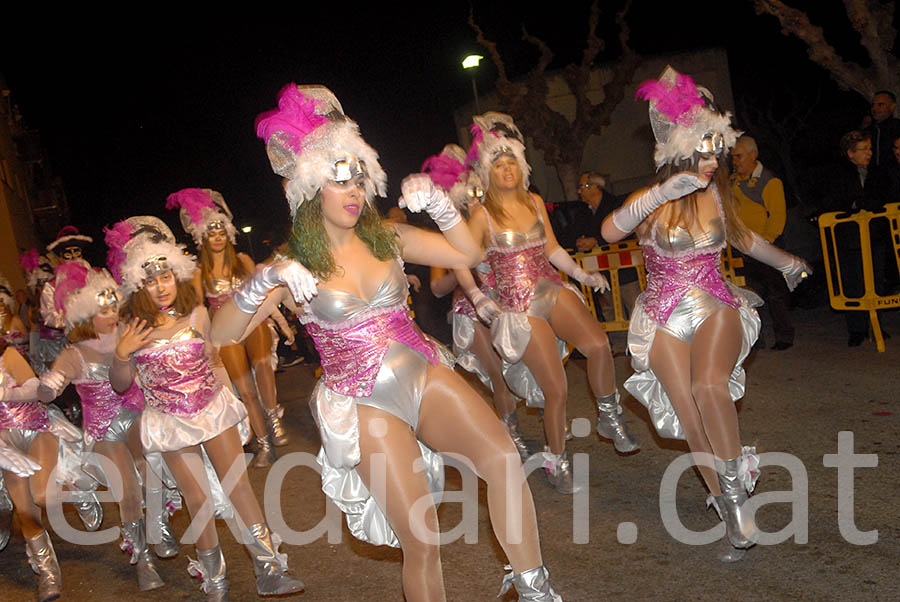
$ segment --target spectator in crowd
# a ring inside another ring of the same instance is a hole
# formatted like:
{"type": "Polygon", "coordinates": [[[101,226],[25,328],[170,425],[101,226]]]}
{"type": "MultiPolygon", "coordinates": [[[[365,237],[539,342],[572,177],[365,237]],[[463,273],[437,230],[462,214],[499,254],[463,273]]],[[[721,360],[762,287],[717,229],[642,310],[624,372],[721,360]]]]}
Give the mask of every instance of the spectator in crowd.
{"type": "MultiPolygon", "coordinates": [[[[861,210],[878,211],[883,209],[885,190],[884,182],[869,168],[873,155],[871,138],[867,132],[855,130],[843,135],[840,144],[841,154],[847,160],[834,171],[832,182],[825,200],[825,212],[837,212],[855,213],[861,210]]],[[[861,297],[864,293],[862,255],[859,232],[855,224],[838,224],[834,231],[841,271],[841,282],[844,294],[849,297],[861,297]]],[[[860,311],[845,311],[848,334],[848,346],[853,347],[861,345],[868,335],[867,315],[860,311]]],[[[871,253],[876,282],[880,288],[884,268],[884,241],[879,228],[872,225],[871,253]]]]}
{"type": "MultiPolygon", "coordinates": [[[[747,135],[740,137],[732,151],[733,173],[731,177],[731,185],[741,218],[746,226],[776,246],[783,247],[782,235],[786,220],[786,207],[783,182],[758,160],[758,148],[754,139],[747,135]]],[[[784,350],[793,346],[794,332],[790,312],[790,297],[784,278],[780,272],[750,257],[744,257],[744,273],[748,286],[763,298],[771,316],[775,339],[772,350],[784,350]]],[[[762,331],[756,345],[764,346],[762,331]]]]}
{"type": "Polygon", "coordinates": [[[893,141],[900,136],[900,120],[894,117],[894,113],[896,105],[896,96],[892,91],[882,90],[875,93],[872,98],[871,111],[872,121],[868,128],[871,140],[873,155],[871,166],[876,169],[886,168],[892,165],[894,161],[893,150],[893,141]]]}

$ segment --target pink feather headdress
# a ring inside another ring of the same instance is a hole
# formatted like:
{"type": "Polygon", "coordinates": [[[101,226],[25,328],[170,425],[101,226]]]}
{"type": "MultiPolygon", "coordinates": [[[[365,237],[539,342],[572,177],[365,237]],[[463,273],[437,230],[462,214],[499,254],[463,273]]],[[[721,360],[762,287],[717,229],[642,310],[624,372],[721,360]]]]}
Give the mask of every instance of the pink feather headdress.
{"type": "Polygon", "coordinates": [[[90,268],[86,265],[79,262],[70,261],[58,265],[54,272],[56,281],[53,299],[55,308],[58,312],[63,313],[66,299],[72,292],[83,287],[85,283],[90,268]]]}
{"type": "Polygon", "coordinates": [[[273,171],[288,180],[285,190],[292,218],[302,203],[314,197],[327,183],[335,180],[337,163],[361,169],[356,173],[365,173],[366,202],[372,204],[375,196],[385,196],[387,177],[378,160],[378,154],[360,135],[358,125],[345,115],[339,102],[332,92],[323,86],[300,86],[292,83],[282,88],[278,96],[278,108],[262,113],[254,123],[258,137],[265,141],[267,153],[273,171]]]}
{"type": "Polygon", "coordinates": [[[691,77],[678,73],[673,84],[660,80],[646,80],[637,90],[635,97],[653,102],[656,110],[667,117],[674,123],[689,128],[695,119],[694,107],[704,106],[704,100],[691,77]]]}
{"type": "Polygon", "coordinates": [[[19,255],[19,262],[21,267],[27,274],[31,274],[40,264],[40,256],[36,248],[32,248],[19,255]]]}
{"type": "Polygon", "coordinates": [[[474,122],[470,130],[473,136],[473,140],[466,157],[466,162],[474,171],[485,186],[489,185],[491,165],[501,154],[508,154],[514,156],[518,163],[522,174],[522,184],[525,189],[529,187],[531,168],[525,156],[524,137],[515,124],[512,117],[506,114],[495,112],[489,112],[484,114],[472,117],[474,122]]]}
{"type": "Polygon", "coordinates": [[[59,265],[55,271],[54,307],[63,318],[67,332],[80,323],[89,320],[105,307],[115,307],[118,302],[116,292],[117,284],[105,269],[91,267],[78,261],[70,261],[59,265]]]}
{"type": "Polygon", "coordinates": [[[423,162],[421,171],[427,174],[435,184],[447,191],[449,191],[465,172],[464,159],[461,159],[454,151],[459,148],[459,153],[464,152],[456,145],[447,145],[441,153],[430,157],[423,162]],[[448,147],[455,147],[455,149],[448,150],[448,147]]]}
{"type": "Polygon", "coordinates": [[[121,284],[122,278],[121,267],[127,257],[125,246],[131,239],[131,234],[133,230],[133,226],[129,223],[125,221],[121,221],[108,228],[104,228],[105,237],[105,241],[108,247],[107,258],[107,266],[115,280],[121,284]]]}
{"type": "Polygon", "coordinates": [[[202,244],[204,238],[212,226],[224,229],[231,243],[235,243],[237,231],[232,222],[233,217],[222,195],[215,190],[203,188],[186,188],[171,194],[167,197],[166,210],[179,209],[180,218],[184,229],[193,239],[199,248],[202,244]]]}

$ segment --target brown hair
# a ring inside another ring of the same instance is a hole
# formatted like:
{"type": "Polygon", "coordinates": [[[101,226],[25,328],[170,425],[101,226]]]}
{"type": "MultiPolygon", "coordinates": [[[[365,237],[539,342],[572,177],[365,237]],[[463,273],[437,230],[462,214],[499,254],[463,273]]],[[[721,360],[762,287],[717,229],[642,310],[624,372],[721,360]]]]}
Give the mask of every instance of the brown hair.
{"type": "Polygon", "coordinates": [[[70,343],[76,343],[87,340],[99,338],[94,328],[91,320],[83,320],[76,324],[67,334],[67,338],[70,343]]]}
{"type": "MultiPolygon", "coordinates": [[[[160,312],[144,286],[131,295],[123,307],[121,314],[122,319],[129,321],[135,317],[146,321],[148,325],[156,327],[160,312]]],[[[199,303],[196,291],[190,280],[176,280],[177,292],[174,307],[175,311],[182,315],[189,314],[199,303]]]]}
{"type": "Polygon", "coordinates": [[[853,130],[843,135],[840,141],[840,146],[842,157],[846,158],[848,152],[855,150],[857,144],[871,139],[869,132],[858,130],[853,130]]]}
{"type": "MultiPolygon", "coordinates": [[[[492,181],[488,187],[485,197],[484,206],[492,218],[500,225],[509,217],[508,213],[503,207],[497,196],[498,191],[492,181]]],[[[516,202],[527,208],[530,213],[537,216],[536,209],[534,204],[528,191],[523,188],[516,189],[516,202]]]]}
{"type": "MultiPolygon", "coordinates": [[[[237,259],[237,254],[231,241],[226,238],[223,267],[225,276],[244,279],[249,275],[244,264],[237,259]]],[[[205,235],[199,250],[199,261],[201,272],[201,277],[204,288],[208,288],[212,281],[213,263],[213,254],[209,247],[208,239],[205,235]]]]}
{"type": "MultiPolygon", "coordinates": [[[[712,182],[718,192],[724,214],[725,225],[729,243],[743,243],[750,235],[750,231],[740,218],[738,208],[732,192],[726,158],[724,154],[719,159],[717,169],[713,177],[712,182]]],[[[693,193],[676,200],[668,202],[648,216],[639,228],[639,237],[651,231],[660,216],[662,210],[669,208],[668,219],[669,237],[677,226],[690,231],[690,226],[694,224],[697,218],[697,193],[693,193]]],[[[696,161],[689,159],[678,163],[670,163],[663,166],[657,174],[657,181],[662,182],[680,171],[695,171],[696,161]]]]}

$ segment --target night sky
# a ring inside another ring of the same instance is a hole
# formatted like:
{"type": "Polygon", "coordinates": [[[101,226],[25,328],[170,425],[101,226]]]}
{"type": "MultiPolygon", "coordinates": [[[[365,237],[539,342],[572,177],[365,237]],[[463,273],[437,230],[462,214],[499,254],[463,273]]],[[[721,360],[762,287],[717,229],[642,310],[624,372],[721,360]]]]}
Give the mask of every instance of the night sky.
{"type": "MultiPolygon", "coordinates": [[[[130,17],[107,13],[92,15],[88,11],[23,14],[4,26],[0,42],[0,68],[29,126],[39,129],[54,172],[63,177],[74,224],[97,237],[102,226],[136,213],[158,214],[174,227],[178,216],[164,209],[166,194],[190,185],[221,190],[240,224],[253,223],[257,230],[284,228],[289,218],[278,177],[271,173],[262,142],[254,138],[254,116],[275,106],[277,91],[287,82],[327,84],[335,93],[349,116],[358,122],[365,137],[379,152],[389,177],[391,199],[397,197],[400,180],[455,137],[451,111],[472,100],[471,80],[458,63],[470,51],[483,54],[467,24],[469,2],[446,2],[405,11],[376,4],[322,3],[330,9],[287,10],[269,2],[256,4],[266,15],[218,13],[213,17],[152,5],[130,17]]],[[[755,17],[749,0],[691,4],[635,0],[631,11],[632,47],[645,54],[720,46],[728,50],[735,98],[768,100],[790,87],[803,97],[822,97],[809,126],[815,140],[797,151],[806,162],[815,163],[822,150],[858,123],[868,104],[856,94],[841,93],[821,69],[808,61],[803,44],[783,36],[774,17],[755,17]]],[[[488,35],[500,43],[511,76],[523,73],[535,63],[536,51],[518,40],[522,23],[556,52],[555,69],[581,57],[589,10],[587,2],[550,3],[521,15],[522,2],[475,3],[476,19],[488,35]]],[[[839,48],[864,58],[839,2],[794,2],[797,6],[827,4],[811,14],[830,31],[839,48]]],[[[606,2],[600,31],[610,42],[604,60],[613,60],[618,52],[612,19],[619,0],[606,2]]],[[[477,75],[480,92],[491,91],[496,73],[489,61],[477,75]]]]}

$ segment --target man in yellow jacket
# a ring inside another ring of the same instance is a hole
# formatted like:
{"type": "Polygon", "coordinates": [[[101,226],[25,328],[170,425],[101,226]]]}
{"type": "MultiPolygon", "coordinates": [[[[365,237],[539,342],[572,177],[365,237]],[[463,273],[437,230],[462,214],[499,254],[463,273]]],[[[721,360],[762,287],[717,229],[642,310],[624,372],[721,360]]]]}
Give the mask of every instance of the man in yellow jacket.
{"type": "MultiPolygon", "coordinates": [[[[758,161],[758,148],[754,139],[746,135],[739,138],[731,153],[734,171],[731,178],[732,190],[740,209],[740,216],[746,225],[768,241],[779,245],[780,241],[776,242],[783,232],[786,219],[786,208],[783,182],[758,161]]],[[[762,297],[771,315],[775,335],[774,350],[784,350],[793,346],[794,330],[791,319],[789,292],[781,273],[745,255],[744,260],[744,272],[748,286],[762,297]]]]}

